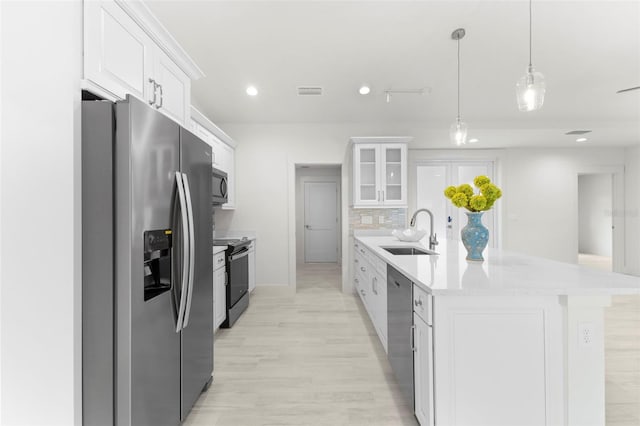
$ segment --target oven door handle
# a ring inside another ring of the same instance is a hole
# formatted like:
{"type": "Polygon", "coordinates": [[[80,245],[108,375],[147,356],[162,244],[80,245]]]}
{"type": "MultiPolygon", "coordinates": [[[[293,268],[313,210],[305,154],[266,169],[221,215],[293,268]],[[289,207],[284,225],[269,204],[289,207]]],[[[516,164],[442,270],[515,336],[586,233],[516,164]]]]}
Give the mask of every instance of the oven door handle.
{"type": "Polygon", "coordinates": [[[239,259],[243,257],[248,256],[249,252],[249,249],[245,247],[236,253],[230,256],[229,257],[229,261],[231,262],[235,260],[239,259]]]}

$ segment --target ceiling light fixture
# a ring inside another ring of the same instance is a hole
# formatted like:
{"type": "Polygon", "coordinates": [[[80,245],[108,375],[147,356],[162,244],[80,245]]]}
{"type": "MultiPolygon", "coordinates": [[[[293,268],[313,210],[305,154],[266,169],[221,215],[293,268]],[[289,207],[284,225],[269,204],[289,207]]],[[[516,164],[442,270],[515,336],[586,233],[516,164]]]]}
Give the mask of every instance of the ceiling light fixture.
{"type": "Polygon", "coordinates": [[[359,93],[362,95],[368,95],[371,91],[371,90],[370,86],[366,85],[362,85],[359,89],[359,93]]]}
{"type": "Polygon", "coordinates": [[[532,51],[532,0],[529,0],[529,64],[525,75],[518,80],[516,87],[518,107],[520,111],[526,112],[540,109],[543,105],[546,85],[543,74],[534,70],[531,59],[532,51]]]}
{"type": "Polygon", "coordinates": [[[258,91],[256,87],[252,85],[246,88],[246,91],[247,95],[252,96],[256,96],[258,93],[258,91]]]}
{"type": "Polygon", "coordinates": [[[587,138],[581,137],[582,138],[578,138],[577,137],[576,142],[586,142],[587,140],[587,138]]]}
{"type": "Polygon", "coordinates": [[[473,139],[469,139],[469,143],[475,143],[479,142],[479,139],[475,138],[471,138],[473,139]]]}
{"type": "Polygon", "coordinates": [[[457,115],[456,122],[451,125],[450,130],[450,136],[451,142],[457,146],[460,146],[466,143],[468,126],[461,120],[460,113],[460,41],[465,35],[465,31],[462,27],[453,31],[451,35],[452,39],[457,41],[457,115]]]}

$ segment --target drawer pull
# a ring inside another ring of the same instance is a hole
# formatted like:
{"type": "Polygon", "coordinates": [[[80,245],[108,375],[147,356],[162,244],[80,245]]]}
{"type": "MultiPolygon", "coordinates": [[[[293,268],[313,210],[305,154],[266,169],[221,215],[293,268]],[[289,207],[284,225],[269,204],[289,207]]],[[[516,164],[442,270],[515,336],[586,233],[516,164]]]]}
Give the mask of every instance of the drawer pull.
{"type": "Polygon", "coordinates": [[[416,307],[424,305],[423,304],[421,299],[417,299],[419,300],[414,300],[414,304],[416,307]]]}
{"type": "Polygon", "coordinates": [[[364,267],[359,268],[361,269],[361,271],[365,272],[366,270],[366,268],[364,267]]]}

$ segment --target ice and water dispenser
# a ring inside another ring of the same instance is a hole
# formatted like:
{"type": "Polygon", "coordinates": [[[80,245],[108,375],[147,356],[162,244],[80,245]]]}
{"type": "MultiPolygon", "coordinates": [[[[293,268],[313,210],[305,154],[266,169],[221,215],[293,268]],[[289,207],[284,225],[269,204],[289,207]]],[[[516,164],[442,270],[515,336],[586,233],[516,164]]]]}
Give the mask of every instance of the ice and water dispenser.
{"type": "Polygon", "coordinates": [[[160,230],[152,230],[144,232],[144,301],[149,300],[171,289],[171,262],[172,232],[169,228],[160,230]]]}

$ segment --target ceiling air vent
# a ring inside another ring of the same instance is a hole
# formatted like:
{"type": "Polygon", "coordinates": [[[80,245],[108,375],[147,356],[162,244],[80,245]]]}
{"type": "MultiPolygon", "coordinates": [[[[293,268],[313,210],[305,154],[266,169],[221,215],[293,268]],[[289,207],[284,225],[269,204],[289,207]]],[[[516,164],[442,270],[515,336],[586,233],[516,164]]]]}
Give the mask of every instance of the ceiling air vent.
{"type": "Polygon", "coordinates": [[[299,96],[305,96],[322,95],[323,91],[322,87],[316,86],[299,86],[298,85],[297,90],[299,96]]]}
{"type": "Polygon", "coordinates": [[[570,131],[564,134],[568,135],[583,135],[592,131],[590,130],[572,130],[574,131],[570,131]]]}

